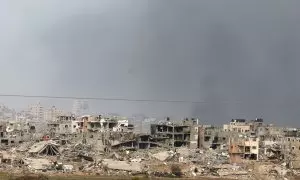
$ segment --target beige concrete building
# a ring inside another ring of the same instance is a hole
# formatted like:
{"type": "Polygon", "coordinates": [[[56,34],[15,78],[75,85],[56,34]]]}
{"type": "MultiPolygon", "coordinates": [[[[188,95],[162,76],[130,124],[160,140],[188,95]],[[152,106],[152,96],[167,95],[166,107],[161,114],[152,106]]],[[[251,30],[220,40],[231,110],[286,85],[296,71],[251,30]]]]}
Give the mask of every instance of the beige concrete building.
{"type": "Polygon", "coordinates": [[[247,158],[251,159],[258,160],[259,156],[259,138],[251,137],[247,138],[246,138],[244,143],[245,147],[245,157],[247,160],[247,158]]]}
{"type": "Polygon", "coordinates": [[[286,137],[285,140],[285,144],[284,149],[282,153],[284,154],[286,160],[287,158],[289,162],[290,160],[290,166],[294,169],[300,169],[300,138],[296,137],[286,137]]]}
{"type": "Polygon", "coordinates": [[[228,124],[224,124],[223,126],[223,130],[226,132],[232,132],[245,133],[250,132],[251,128],[250,124],[247,123],[246,120],[242,119],[234,119],[228,124]]]}
{"type": "Polygon", "coordinates": [[[240,159],[237,157],[242,157],[245,159],[254,160],[258,160],[259,158],[259,147],[260,139],[255,137],[238,137],[240,138],[234,137],[236,138],[230,138],[229,141],[229,151],[230,159],[231,163],[236,163],[240,162],[240,159]]]}

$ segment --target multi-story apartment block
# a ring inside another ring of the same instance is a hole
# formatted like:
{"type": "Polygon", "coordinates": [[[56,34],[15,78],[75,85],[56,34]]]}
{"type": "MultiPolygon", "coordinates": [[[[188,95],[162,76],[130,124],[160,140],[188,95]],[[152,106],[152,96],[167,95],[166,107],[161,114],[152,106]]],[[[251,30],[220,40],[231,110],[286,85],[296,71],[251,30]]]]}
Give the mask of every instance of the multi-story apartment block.
{"type": "Polygon", "coordinates": [[[258,160],[259,158],[259,149],[260,139],[256,137],[240,137],[238,138],[230,138],[229,141],[229,147],[228,151],[230,156],[230,162],[233,163],[239,163],[241,162],[241,158],[253,160],[258,160]]]}
{"type": "Polygon", "coordinates": [[[242,134],[249,134],[253,135],[262,136],[266,134],[267,132],[267,128],[268,126],[263,124],[263,119],[260,119],[258,118],[254,120],[236,119],[232,119],[230,123],[228,124],[224,124],[223,126],[223,130],[226,132],[234,132],[242,134]]]}
{"type": "Polygon", "coordinates": [[[58,116],[66,115],[66,113],[62,112],[64,111],[57,108],[54,106],[53,106],[50,108],[45,110],[44,113],[44,120],[49,121],[54,121],[56,120],[58,116]]]}
{"type": "Polygon", "coordinates": [[[169,121],[169,119],[166,120],[168,121],[162,124],[152,124],[151,127],[151,135],[156,138],[165,138],[166,140],[166,145],[172,147],[176,147],[187,146],[191,148],[197,148],[198,146],[198,133],[199,127],[194,119],[188,120],[190,119],[187,119],[183,120],[182,124],[174,124],[169,121]]]}
{"type": "Polygon", "coordinates": [[[57,134],[61,135],[64,134],[73,134],[82,133],[89,134],[105,132],[132,132],[134,128],[133,125],[129,124],[127,119],[119,119],[119,117],[104,117],[100,115],[96,116],[86,115],[78,118],[76,118],[73,116],[58,116],[56,120],[54,121],[48,122],[48,128],[52,135],[57,134]]]}
{"type": "Polygon", "coordinates": [[[0,125],[0,142],[1,142],[0,146],[6,145],[16,145],[25,141],[29,141],[32,136],[32,133],[34,133],[36,129],[35,130],[35,126],[27,122],[21,121],[10,121],[6,122],[1,122],[0,125]]]}
{"type": "Polygon", "coordinates": [[[30,114],[31,115],[33,120],[41,121],[44,120],[44,108],[41,104],[40,101],[39,103],[31,105],[28,108],[28,114],[30,114]]]}
{"type": "Polygon", "coordinates": [[[230,123],[228,124],[224,124],[223,126],[223,130],[227,132],[229,131],[230,132],[247,133],[250,132],[251,129],[250,124],[247,123],[245,119],[232,119],[230,123]]]}

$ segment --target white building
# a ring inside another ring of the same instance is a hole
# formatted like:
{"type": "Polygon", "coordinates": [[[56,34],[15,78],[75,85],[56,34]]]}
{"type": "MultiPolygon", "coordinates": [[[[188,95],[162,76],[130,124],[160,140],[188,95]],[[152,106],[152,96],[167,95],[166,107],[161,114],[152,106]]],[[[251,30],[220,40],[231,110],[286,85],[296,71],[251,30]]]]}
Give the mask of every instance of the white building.
{"type": "Polygon", "coordinates": [[[44,119],[47,121],[55,121],[57,117],[63,115],[67,115],[65,114],[64,114],[63,110],[58,109],[54,106],[52,106],[52,107],[44,111],[44,119]]]}
{"type": "Polygon", "coordinates": [[[234,119],[228,124],[224,124],[223,126],[223,130],[226,132],[231,132],[246,133],[250,131],[251,129],[250,123],[249,125],[246,121],[247,120],[241,119],[234,119]]]}
{"type": "Polygon", "coordinates": [[[113,127],[113,131],[116,132],[121,132],[124,127],[126,127],[127,128],[129,124],[129,121],[127,120],[118,120],[117,122],[117,126],[115,127],[113,127]]]}
{"type": "Polygon", "coordinates": [[[0,119],[3,120],[15,120],[16,118],[16,113],[14,109],[11,109],[4,105],[0,105],[0,119]]]}
{"type": "Polygon", "coordinates": [[[32,116],[33,120],[37,120],[40,121],[44,120],[44,108],[40,103],[39,101],[39,103],[31,105],[28,108],[28,114],[30,114],[32,116]]]}
{"type": "Polygon", "coordinates": [[[88,102],[83,100],[76,100],[73,102],[72,113],[73,114],[77,116],[81,116],[82,114],[83,112],[84,114],[84,110],[88,109],[88,102]]]}

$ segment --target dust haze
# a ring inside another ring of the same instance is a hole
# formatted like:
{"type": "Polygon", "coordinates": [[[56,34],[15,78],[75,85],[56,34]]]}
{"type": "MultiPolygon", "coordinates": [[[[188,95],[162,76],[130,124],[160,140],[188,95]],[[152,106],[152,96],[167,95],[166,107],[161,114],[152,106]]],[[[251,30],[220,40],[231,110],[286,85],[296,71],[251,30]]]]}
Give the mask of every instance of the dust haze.
{"type": "MultiPolygon", "coordinates": [[[[141,99],[199,101],[204,103],[160,103],[92,101],[90,106],[95,113],[107,111],[126,114],[141,113],[151,116],[165,116],[169,115],[178,117],[197,116],[203,121],[215,124],[226,122],[232,118],[252,118],[261,117],[268,121],[286,125],[297,125],[300,114],[300,84],[298,79],[300,63],[300,20],[299,1],[218,1],[178,0],[127,0],[123,1],[93,0],[88,1],[78,0],[54,0],[40,1],[36,0],[20,1],[7,0],[0,3],[0,40],[1,83],[1,93],[14,94],[47,95],[141,99]]],[[[30,100],[2,99],[11,105],[18,106],[21,102],[25,104],[30,100]]],[[[67,102],[52,101],[65,107],[70,106],[67,102]]]]}

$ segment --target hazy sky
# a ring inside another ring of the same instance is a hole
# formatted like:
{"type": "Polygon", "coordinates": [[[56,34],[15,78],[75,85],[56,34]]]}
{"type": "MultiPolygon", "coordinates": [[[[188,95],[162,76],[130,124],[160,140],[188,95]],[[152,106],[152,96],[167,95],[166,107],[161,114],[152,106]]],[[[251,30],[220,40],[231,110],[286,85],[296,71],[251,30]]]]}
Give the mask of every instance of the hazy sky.
{"type": "MultiPolygon", "coordinates": [[[[93,112],[114,112],[127,114],[144,113],[149,115],[198,116],[205,122],[216,123],[226,122],[233,118],[252,118],[261,117],[268,121],[280,124],[299,125],[300,109],[300,70],[300,0],[285,1],[277,0],[235,0],[220,1],[214,0],[190,0],[186,1],[178,0],[66,0],[1,0],[0,5],[0,57],[1,69],[0,73],[1,87],[0,93],[11,94],[45,95],[145,99],[200,101],[205,103],[198,104],[184,103],[150,103],[93,101],[89,105],[93,112]]],[[[0,98],[1,101],[15,107],[20,107],[37,100],[14,98],[0,98]]],[[[54,100],[43,102],[54,105],[71,108],[71,102],[54,100]]]]}

